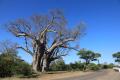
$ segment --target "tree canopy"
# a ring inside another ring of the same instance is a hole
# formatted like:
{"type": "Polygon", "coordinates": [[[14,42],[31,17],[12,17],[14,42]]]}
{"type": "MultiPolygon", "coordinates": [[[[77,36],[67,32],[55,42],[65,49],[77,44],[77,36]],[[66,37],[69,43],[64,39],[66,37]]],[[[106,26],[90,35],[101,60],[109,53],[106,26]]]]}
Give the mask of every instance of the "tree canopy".
{"type": "Polygon", "coordinates": [[[101,57],[101,54],[93,52],[94,51],[83,49],[81,49],[78,53],[78,55],[81,57],[79,58],[85,60],[85,63],[84,70],[86,70],[91,61],[96,61],[97,59],[99,65],[99,61],[98,58],[101,57]]]}
{"type": "Polygon", "coordinates": [[[115,57],[115,62],[120,62],[120,52],[117,52],[112,55],[113,57],[114,59],[115,57]]]}
{"type": "Polygon", "coordinates": [[[80,58],[85,60],[87,65],[88,64],[91,62],[89,61],[96,61],[100,56],[101,58],[101,54],[93,52],[94,51],[83,49],[81,49],[78,53],[78,54],[80,57],[80,58]]]}

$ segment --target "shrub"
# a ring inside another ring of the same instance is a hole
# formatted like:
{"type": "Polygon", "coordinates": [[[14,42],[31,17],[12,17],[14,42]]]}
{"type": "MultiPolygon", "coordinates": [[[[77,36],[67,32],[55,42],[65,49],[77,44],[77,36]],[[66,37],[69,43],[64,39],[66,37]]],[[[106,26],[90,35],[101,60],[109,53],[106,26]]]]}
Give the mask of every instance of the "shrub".
{"type": "Polygon", "coordinates": [[[88,66],[89,69],[92,70],[96,71],[100,69],[99,65],[92,63],[91,62],[88,66]]]}
{"type": "Polygon", "coordinates": [[[15,70],[14,61],[11,56],[3,54],[1,54],[0,57],[0,77],[12,77],[10,76],[14,75],[15,70]]]}
{"type": "Polygon", "coordinates": [[[20,62],[16,67],[16,72],[17,74],[21,74],[25,76],[31,75],[32,74],[32,70],[30,65],[28,63],[24,62],[20,62]]]}
{"type": "Polygon", "coordinates": [[[50,67],[50,70],[55,71],[65,71],[66,70],[66,66],[64,62],[64,60],[57,60],[53,62],[50,67]]]}
{"type": "Polygon", "coordinates": [[[74,63],[70,63],[70,68],[71,66],[72,70],[83,70],[84,66],[84,63],[76,62],[74,63]]]}
{"type": "Polygon", "coordinates": [[[111,62],[108,66],[108,68],[113,68],[114,66],[113,62],[112,64],[111,62]]]}
{"type": "Polygon", "coordinates": [[[30,75],[32,73],[31,66],[27,63],[23,61],[18,57],[16,56],[11,55],[13,54],[0,54],[0,77],[10,77],[14,75],[18,75],[21,74],[25,76],[26,75],[30,75]]]}
{"type": "Polygon", "coordinates": [[[102,67],[103,69],[107,69],[115,67],[114,66],[114,64],[112,63],[108,64],[103,64],[102,67]]]}

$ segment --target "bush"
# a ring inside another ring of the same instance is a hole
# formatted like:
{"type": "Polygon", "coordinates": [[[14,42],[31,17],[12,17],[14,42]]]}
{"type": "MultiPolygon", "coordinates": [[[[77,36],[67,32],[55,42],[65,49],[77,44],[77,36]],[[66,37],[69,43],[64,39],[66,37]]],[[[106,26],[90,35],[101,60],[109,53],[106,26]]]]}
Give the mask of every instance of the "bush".
{"type": "Polygon", "coordinates": [[[72,70],[83,70],[84,66],[84,63],[76,62],[74,63],[70,63],[70,68],[71,66],[72,70]]]}
{"type": "Polygon", "coordinates": [[[72,69],[72,67],[68,64],[65,65],[65,70],[67,71],[71,71],[72,69]]]}
{"type": "Polygon", "coordinates": [[[113,68],[114,66],[113,62],[112,64],[111,62],[108,66],[108,68],[113,68]]]}
{"type": "Polygon", "coordinates": [[[15,64],[13,59],[12,56],[11,56],[7,54],[1,54],[0,57],[0,77],[12,77],[10,76],[14,75],[15,69],[14,63],[15,64]]]}
{"type": "Polygon", "coordinates": [[[109,69],[114,67],[114,64],[112,63],[108,64],[104,64],[102,65],[102,69],[109,69]]]}
{"type": "Polygon", "coordinates": [[[54,61],[50,67],[50,70],[55,71],[65,71],[66,70],[66,66],[63,60],[57,60],[55,61],[54,61]]]}
{"type": "Polygon", "coordinates": [[[104,69],[108,69],[108,65],[103,65],[102,68],[104,69]]]}
{"type": "Polygon", "coordinates": [[[100,69],[99,65],[92,63],[91,62],[88,66],[89,69],[95,71],[96,71],[100,69]]]}
{"type": "Polygon", "coordinates": [[[87,69],[85,70],[91,70],[95,71],[100,69],[100,65],[94,64],[96,63],[91,63],[86,66],[85,67],[86,63],[77,62],[68,64],[65,64],[63,60],[62,61],[58,60],[59,61],[55,61],[50,67],[50,70],[53,71],[80,71],[78,70],[83,71],[84,71],[87,66],[87,69]]]}
{"type": "Polygon", "coordinates": [[[28,75],[32,73],[31,66],[27,63],[23,61],[18,57],[16,56],[11,55],[13,54],[0,54],[0,77],[10,77],[14,75],[19,75],[20,74],[24,75],[28,75]]]}
{"type": "Polygon", "coordinates": [[[16,67],[16,70],[17,74],[23,74],[21,75],[27,76],[32,74],[32,70],[30,65],[28,63],[24,62],[20,62],[16,67]]]}

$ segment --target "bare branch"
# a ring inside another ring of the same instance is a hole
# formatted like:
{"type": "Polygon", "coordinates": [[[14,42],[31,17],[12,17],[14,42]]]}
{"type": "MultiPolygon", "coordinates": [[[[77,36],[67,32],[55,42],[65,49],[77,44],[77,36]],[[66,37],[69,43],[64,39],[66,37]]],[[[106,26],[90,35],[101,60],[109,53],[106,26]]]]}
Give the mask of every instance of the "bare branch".
{"type": "Polygon", "coordinates": [[[0,52],[3,53],[16,53],[18,51],[16,49],[17,43],[14,43],[8,40],[7,40],[0,42],[0,52]]]}
{"type": "Polygon", "coordinates": [[[62,46],[64,45],[60,46],[61,47],[74,50],[79,52],[79,50],[74,47],[66,46],[62,46]]]}
{"type": "Polygon", "coordinates": [[[33,56],[33,52],[28,49],[29,48],[25,48],[20,46],[16,48],[21,49],[25,51],[31,55],[33,56]]]}

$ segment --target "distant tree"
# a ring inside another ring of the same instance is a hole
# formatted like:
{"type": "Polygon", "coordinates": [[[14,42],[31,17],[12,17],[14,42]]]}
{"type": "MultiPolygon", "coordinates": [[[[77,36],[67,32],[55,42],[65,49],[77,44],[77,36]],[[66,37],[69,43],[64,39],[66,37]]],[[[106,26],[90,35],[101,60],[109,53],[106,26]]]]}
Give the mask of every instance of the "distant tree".
{"type": "Polygon", "coordinates": [[[118,53],[115,53],[112,55],[114,59],[115,57],[115,62],[118,62],[119,64],[120,60],[120,52],[116,52],[118,53]]]}
{"type": "Polygon", "coordinates": [[[69,29],[71,28],[66,26],[67,23],[65,18],[63,14],[60,10],[52,10],[49,15],[36,15],[31,17],[30,20],[20,19],[17,20],[8,24],[7,25],[7,29],[14,35],[19,38],[22,38],[25,42],[25,46],[18,46],[18,48],[22,49],[31,55],[33,58],[32,66],[35,71],[44,71],[45,67],[48,67],[50,63],[56,59],[57,59],[62,56],[65,56],[65,54],[61,54],[58,52],[62,50],[60,49],[73,49],[69,44],[77,39],[79,39],[79,37],[83,35],[84,31],[84,27],[83,24],[81,24],[77,26],[73,29],[69,29]]]}
{"type": "Polygon", "coordinates": [[[99,59],[100,56],[101,58],[101,54],[97,53],[94,53],[94,56],[92,61],[98,61],[98,64],[100,64],[99,59]]]}
{"type": "Polygon", "coordinates": [[[98,53],[95,53],[92,51],[84,49],[81,49],[78,53],[78,54],[80,57],[80,58],[85,60],[85,70],[87,68],[88,64],[90,64],[91,61],[95,61],[98,60],[99,56],[100,57],[102,56],[98,53]]]}

